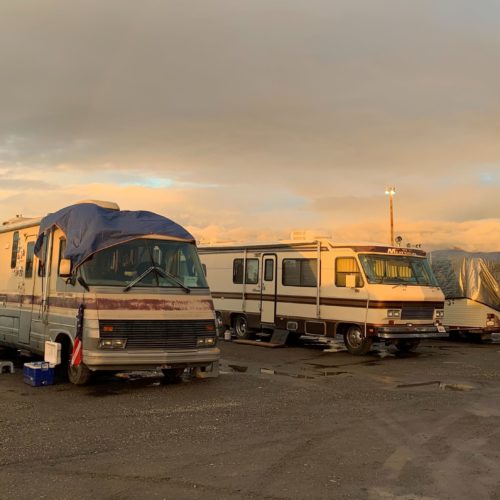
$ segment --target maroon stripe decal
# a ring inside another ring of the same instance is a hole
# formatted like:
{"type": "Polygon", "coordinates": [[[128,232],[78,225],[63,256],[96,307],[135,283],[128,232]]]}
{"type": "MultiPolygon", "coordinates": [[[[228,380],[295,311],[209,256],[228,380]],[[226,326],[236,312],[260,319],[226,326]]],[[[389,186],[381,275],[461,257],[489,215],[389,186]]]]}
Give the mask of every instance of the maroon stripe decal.
{"type": "MultiPolygon", "coordinates": [[[[432,301],[385,301],[375,300],[368,303],[368,309],[401,309],[407,307],[417,307],[433,309],[444,308],[444,302],[432,301]]],[[[367,308],[367,300],[363,299],[355,299],[320,297],[320,305],[327,306],[348,307],[367,308]]],[[[255,300],[274,301],[276,296],[269,294],[262,295],[253,293],[249,294],[216,292],[211,294],[214,299],[228,299],[243,300],[243,298],[250,300],[255,300]]],[[[282,303],[307,304],[316,304],[316,297],[285,295],[277,295],[276,301],[282,303]]]]}
{"type": "Polygon", "coordinates": [[[99,298],[97,301],[97,306],[98,310],[114,310],[118,309],[135,310],[166,311],[199,310],[213,310],[213,305],[212,300],[208,299],[199,300],[199,301],[175,300],[139,299],[131,299],[127,300],[119,299],[105,299],[99,298]]]}
{"type": "MultiPolygon", "coordinates": [[[[95,299],[86,297],[84,300],[85,307],[90,310],[115,310],[119,309],[130,310],[161,311],[202,310],[213,310],[213,305],[212,300],[208,299],[189,301],[185,300],[147,299],[95,299]]],[[[41,296],[37,296],[14,294],[0,295],[7,302],[26,305],[31,305],[40,306],[42,301],[41,296]]],[[[76,297],[68,298],[53,296],[48,297],[48,305],[54,307],[73,309],[77,308],[81,302],[81,297],[76,297]]]]}

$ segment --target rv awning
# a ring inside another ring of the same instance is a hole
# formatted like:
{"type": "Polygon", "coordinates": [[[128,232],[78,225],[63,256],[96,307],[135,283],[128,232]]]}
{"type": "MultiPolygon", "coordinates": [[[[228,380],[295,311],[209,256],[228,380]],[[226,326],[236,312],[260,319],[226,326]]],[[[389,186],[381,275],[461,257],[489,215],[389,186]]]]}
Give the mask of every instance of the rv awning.
{"type": "Polygon", "coordinates": [[[500,312],[500,252],[483,253],[479,252],[467,252],[459,250],[439,250],[430,252],[428,256],[431,262],[433,271],[444,294],[447,299],[467,298],[484,304],[500,312]]]}
{"type": "Polygon", "coordinates": [[[127,241],[149,235],[160,235],[190,242],[195,242],[194,237],[185,229],[168,218],[146,211],[123,211],[104,208],[92,203],[83,203],[64,208],[55,213],[48,215],[41,220],[39,232],[35,248],[35,253],[40,259],[43,242],[43,237],[51,228],[56,227],[62,230],[66,237],[67,241],[64,257],[72,260],[74,270],[94,253],[104,249],[127,241]]]}

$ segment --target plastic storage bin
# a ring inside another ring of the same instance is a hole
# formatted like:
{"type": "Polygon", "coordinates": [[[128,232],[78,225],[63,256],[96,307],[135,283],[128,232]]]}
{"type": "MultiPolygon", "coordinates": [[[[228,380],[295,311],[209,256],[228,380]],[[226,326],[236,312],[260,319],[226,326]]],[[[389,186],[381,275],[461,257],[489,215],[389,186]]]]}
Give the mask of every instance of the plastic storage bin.
{"type": "Polygon", "coordinates": [[[24,382],[35,387],[47,385],[52,385],[54,380],[54,367],[47,362],[43,362],[35,362],[25,363],[23,367],[24,382]]]}

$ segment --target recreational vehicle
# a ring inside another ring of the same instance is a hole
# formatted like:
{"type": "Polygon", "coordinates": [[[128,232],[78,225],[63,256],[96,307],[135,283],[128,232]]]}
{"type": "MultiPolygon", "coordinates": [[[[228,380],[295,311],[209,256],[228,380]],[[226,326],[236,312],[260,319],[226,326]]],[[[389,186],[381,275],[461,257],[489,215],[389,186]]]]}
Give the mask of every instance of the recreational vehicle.
{"type": "Polygon", "coordinates": [[[444,324],[448,326],[451,336],[464,336],[484,340],[490,339],[493,333],[500,333],[500,252],[479,253],[456,250],[437,250],[429,253],[429,258],[435,275],[445,295],[445,311],[444,324]]]}
{"type": "Polygon", "coordinates": [[[117,371],[160,368],[169,379],[179,378],[186,367],[208,372],[215,368],[219,357],[216,338],[213,304],[193,237],[183,228],[167,218],[146,211],[120,211],[116,204],[107,202],[81,202],[39,219],[14,218],[0,225],[0,345],[42,354],[47,340],[61,344],[62,361],[70,381],[76,384],[85,384],[94,371],[117,371]]]}
{"type": "Polygon", "coordinates": [[[402,351],[414,350],[422,338],[447,337],[447,332],[442,323],[443,318],[444,298],[423,251],[369,244],[338,244],[329,240],[283,242],[274,244],[224,245],[201,247],[199,251],[212,292],[216,313],[216,321],[219,331],[231,326],[238,338],[248,338],[256,331],[281,329],[300,335],[331,336],[342,335],[347,349],[353,354],[366,354],[375,340],[394,344],[402,351]]]}

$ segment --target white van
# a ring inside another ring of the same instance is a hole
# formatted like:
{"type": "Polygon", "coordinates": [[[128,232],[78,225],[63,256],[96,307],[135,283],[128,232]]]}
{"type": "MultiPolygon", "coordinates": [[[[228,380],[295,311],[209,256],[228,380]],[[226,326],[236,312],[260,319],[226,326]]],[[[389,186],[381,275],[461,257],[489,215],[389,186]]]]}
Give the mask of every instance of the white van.
{"type": "Polygon", "coordinates": [[[214,301],[218,330],[232,327],[239,338],[249,338],[255,331],[281,329],[300,335],[329,336],[342,335],[348,350],[354,354],[366,354],[375,340],[394,344],[402,351],[414,350],[422,338],[448,337],[443,323],[444,296],[438,285],[423,251],[416,249],[405,249],[376,244],[338,244],[329,240],[313,240],[272,243],[204,246],[199,248],[200,257],[205,268],[214,301]]]}
{"type": "Polygon", "coordinates": [[[120,211],[116,204],[107,202],[83,202],[38,219],[15,218],[0,225],[0,345],[43,354],[45,340],[61,343],[62,357],[70,381],[76,384],[86,384],[92,372],[100,370],[115,371],[160,368],[168,378],[179,378],[186,367],[193,367],[201,371],[215,370],[220,354],[217,348],[213,304],[193,237],[183,228],[167,218],[146,211],[120,211]],[[81,343],[82,351],[81,363],[70,363],[77,336],[81,343]]]}

